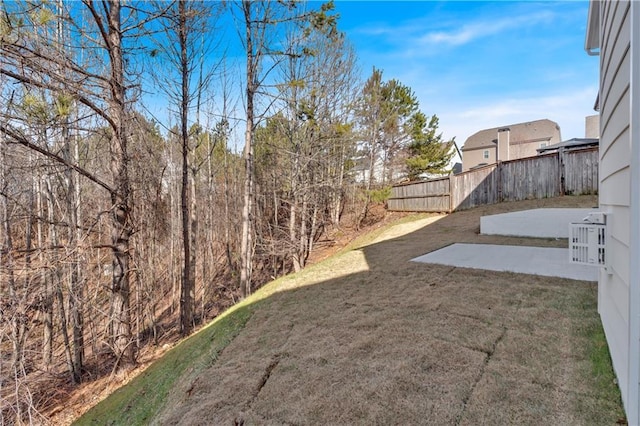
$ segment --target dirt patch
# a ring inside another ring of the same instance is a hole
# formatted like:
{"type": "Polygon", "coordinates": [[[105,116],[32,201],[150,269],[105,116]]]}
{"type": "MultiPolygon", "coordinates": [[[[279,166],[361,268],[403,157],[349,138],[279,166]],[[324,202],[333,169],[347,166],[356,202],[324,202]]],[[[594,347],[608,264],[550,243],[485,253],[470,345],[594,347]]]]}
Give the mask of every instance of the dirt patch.
{"type": "Polygon", "coordinates": [[[558,424],[615,423],[621,416],[620,401],[602,398],[594,378],[586,372],[588,340],[581,331],[581,324],[598,322],[595,307],[596,287],[593,283],[527,275],[482,271],[414,263],[410,259],[455,242],[474,242],[566,247],[566,241],[477,235],[480,215],[542,207],[589,207],[595,204],[595,197],[567,197],[556,199],[501,204],[441,217],[435,216],[381,232],[374,242],[332,258],[272,284],[267,297],[258,302],[247,325],[214,363],[178,387],[155,423],[199,425],[212,424],[558,424]]]}
{"type": "Polygon", "coordinates": [[[344,218],[344,224],[339,227],[332,227],[326,231],[322,238],[314,244],[314,248],[311,252],[307,261],[307,265],[312,265],[320,262],[335,254],[346,247],[359,237],[386,228],[391,224],[405,217],[414,215],[412,213],[402,212],[388,212],[382,203],[378,203],[371,206],[372,215],[368,221],[359,228],[354,224],[355,218],[344,218]]]}

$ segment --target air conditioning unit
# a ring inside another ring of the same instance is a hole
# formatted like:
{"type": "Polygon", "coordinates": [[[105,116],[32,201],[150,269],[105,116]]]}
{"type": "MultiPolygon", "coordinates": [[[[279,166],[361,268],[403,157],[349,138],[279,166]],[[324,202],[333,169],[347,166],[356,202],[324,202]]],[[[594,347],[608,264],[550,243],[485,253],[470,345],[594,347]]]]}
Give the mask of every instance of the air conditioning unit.
{"type": "Polygon", "coordinates": [[[569,242],[570,256],[570,262],[574,263],[590,265],[605,265],[605,240],[606,225],[575,223],[570,224],[570,238],[569,242]]]}
{"type": "Polygon", "coordinates": [[[589,213],[582,223],[571,223],[569,231],[569,249],[570,263],[597,266],[603,266],[608,269],[608,261],[606,253],[607,240],[606,223],[606,217],[605,213],[599,212],[589,213]]]}

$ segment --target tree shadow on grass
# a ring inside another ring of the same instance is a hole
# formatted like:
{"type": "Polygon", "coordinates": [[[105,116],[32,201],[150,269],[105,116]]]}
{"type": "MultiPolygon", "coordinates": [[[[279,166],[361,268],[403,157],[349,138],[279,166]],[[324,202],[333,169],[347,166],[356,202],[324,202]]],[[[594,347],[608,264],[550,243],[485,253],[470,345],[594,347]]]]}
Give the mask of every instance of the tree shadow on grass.
{"type": "Polygon", "coordinates": [[[445,216],[423,228],[347,252],[274,283],[175,348],[136,379],[87,414],[78,424],[379,424],[576,423],[615,423],[622,415],[618,394],[602,387],[592,373],[589,348],[593,341],[585,331],[600,326],[595,306],[596,286],[592,283],[520,274],[491,272],[409,262],[412,258],[456,242],[559,246],[563,241],[479,236],[476,231],[481,214],[579,202],[561,199],[504,204],[445,216]]]}

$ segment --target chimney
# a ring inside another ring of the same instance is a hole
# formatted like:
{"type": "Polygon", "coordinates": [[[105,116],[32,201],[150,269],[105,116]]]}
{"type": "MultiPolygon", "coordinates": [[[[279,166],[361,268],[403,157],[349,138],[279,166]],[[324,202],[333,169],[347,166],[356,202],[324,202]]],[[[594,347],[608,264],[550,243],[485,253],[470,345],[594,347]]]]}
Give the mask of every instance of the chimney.
{"type": "Polygon", "coordinates": [[[496,157],[497,161],[505,161],[510,159],[510,128],[502,128],[498,130],[497,149],[497,153],[496,157]]]}
{"type": "Polygon", "coordinates": [[[600,135],[599,132],[600,118],[599,114],[585,117],[585,138],[599,139],[600,135]]]}

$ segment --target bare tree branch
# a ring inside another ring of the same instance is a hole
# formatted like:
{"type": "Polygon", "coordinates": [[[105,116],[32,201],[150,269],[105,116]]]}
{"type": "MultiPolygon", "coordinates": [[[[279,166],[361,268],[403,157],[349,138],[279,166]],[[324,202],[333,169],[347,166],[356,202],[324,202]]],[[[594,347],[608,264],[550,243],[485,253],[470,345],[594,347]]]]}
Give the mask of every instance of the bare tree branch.
{"type": "Polygon", "coordinates": [[[45,149],[27,140],[23,135],[3,124],[0,124],[0,132],[1,132],[11,138],[14,142],[24,146],[58,162],[74,170],[91,181],[102,187],[111,193],[115,193],[115,189],[91,173],[79,166],[75,164],[70,163],[60,156],[45,149]]]}
{"type": "MultiPolygon", "coordinates": [[[[28,77],[13,72],[4,68],[0,68],[0,74],[6,75],[23,83],[29,84],[37,87],[55,91],[60,89],[58,87],[40,82],[28,77]]],[[[107,121],[112,128],[116,127],[115,123],[107,113],[93,102],[84,96],[76,92],[74,94],[80,102],[95,112],[101,117],[107,121]]]]}

